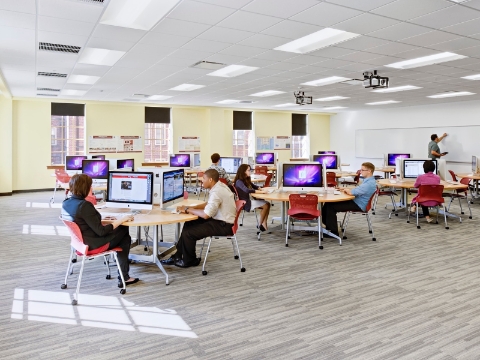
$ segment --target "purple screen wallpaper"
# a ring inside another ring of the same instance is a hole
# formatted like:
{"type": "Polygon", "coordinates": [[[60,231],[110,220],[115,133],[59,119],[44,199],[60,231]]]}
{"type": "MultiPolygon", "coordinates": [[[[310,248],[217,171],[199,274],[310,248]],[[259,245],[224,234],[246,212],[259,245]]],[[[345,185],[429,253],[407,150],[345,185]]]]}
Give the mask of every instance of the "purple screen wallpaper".
{"type": "Polygon", "coordinates": [[[92,179],[107,179],[108,175],[109,167],[109,161],[107,160],[84,160],[83,163],[82,173],[89,175],[92,179]]]}
{"type": "Polygon", "coordinates": [[[175,156],[171,157],[170,158],[170,166],[173,167],[190,167],[190,155],[188,154],[176,154],[175,156]]]}
{"type": "Polygon", "coordinates": [[[132,168],[133,170],[134,164],[134,159],[127,159],[123,160],[117,160],[117,169],[130,168],[132,168]]]}
{"type": "Polygon", "coordinates": [[[96,155],[92,156],[92,159],[101,160],[105,160],[105,155],[96,155]]]}
{"type": "Polygon", "coordinates": [[[314,157],[314,161],[317,162],[319,162],[321,164],[325,163],[326,167],[326,169],[336,169],[337,167],[337,156],[335,155],[315,155],[314,157]]]}
{"type": "Polygon", "coordinates": [[[321,155],[326,154],[335,154],[335,151],[319,151],[318,154],[323,154],[321,155]]]}
{"type": "Polygon", "coordinates": [[[82,168],[82,161],[88,158],[85,156],[67,156],[66,159],[66,170],[81,170],[82,168]]]}
{"type": "Polygon", "coordinates": [[[274,153],[260,153],[256,155],[255,162],[257,164],[274,164],[274,153]]]}
{"type": "Polygon", "coordinates": [[[397,158],[403,159],[408,158],[410,158],[410,154],[388,154],[388,165],[391,166],[395,166],[395,162],[397,158]]]}
{"type": "Polygon", "coordinates": [[[322,185],[321,166],[314,164],[284,164],[283,171],[283,187],[321,187],[322,185]]]}

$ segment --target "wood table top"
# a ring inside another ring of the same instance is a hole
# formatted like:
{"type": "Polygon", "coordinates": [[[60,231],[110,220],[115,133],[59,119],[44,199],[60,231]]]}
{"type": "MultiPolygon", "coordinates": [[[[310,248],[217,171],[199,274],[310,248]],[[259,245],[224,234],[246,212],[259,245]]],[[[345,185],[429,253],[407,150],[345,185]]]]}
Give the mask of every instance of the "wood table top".
{"type": "Polygon", "coordinates": [[[480,174],[467,173],[463,173],[461,174],[455,174],[457,177],[462,178],[467,178],[475,180],[480,180],[480,174]]]}
{"type": "MultiPolygon", "coordinates": [[[[409,180],[397,181],[393,183],[388,179],[379,179],[381,180],[377,180],[377,184],[381,185],[382,186],[396,188],[403,188],[405,189],[414,188],[415,179],[409,180]]],[[[454,190],[465,189],[469,186],[458,183],[452,183],[445,181],[442,180],[439,184],[444,186],[444,190],[454,190]]]]}
{"type": "MultiPolygon", "coordinates": [[[[289,194],[298,194],[298,192],[280,192],[276,191],[271,193],[259,193],[251,194],[254,198],[261,199],[271,201],[280,201],[284,202],[289,201],[289,194]]],[[[321,197],[317,192],[312,192],[312,194],[317,195],[319,203],[336,202],[346,201],[354,199],[356,197],[349,195],[345,194],[342,192],[338,195],[323,193],[321,197]]]]}

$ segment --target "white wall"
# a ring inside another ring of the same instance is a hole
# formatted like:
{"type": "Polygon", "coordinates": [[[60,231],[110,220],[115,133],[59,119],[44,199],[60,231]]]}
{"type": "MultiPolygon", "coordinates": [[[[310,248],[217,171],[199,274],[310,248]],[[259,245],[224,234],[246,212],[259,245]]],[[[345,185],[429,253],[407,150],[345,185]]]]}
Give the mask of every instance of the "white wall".
{"type": "MultiPolygon", "coordinates": [[[[330,124],[330,148],[340,154],[343,163],[351,163],[350,170],[357,170],[363,161],[370,161],[379,167],[382,163],[382,159],[357,158],[355,152],[355,133],[357,129],[366,129],[432,127],[480,125],[480,101],[463,101],[456,103],[446,103],[435,105],[394,108],[383,107],[383,109],[367,111],[355,111],[340,113],[331,117],[330,124]]],[[[471,172],[470,158],[465,159],[465,164],[449,163],[447,154],[447,168],[457,172],[471,172]]],[[[480,156],[480,133],[478,133],[478,151],[474,155],[480,156]]],[[[405,143],[405,152],[409,151],[409,144],[405,143]]],[[[425,141],[425,149],[430,140],[428,137],[425,141]]],[[[390,136],[395,136],[394,130],[390,136]]],[[[375,142],[374,137],[370,141],[375,142]]]]}

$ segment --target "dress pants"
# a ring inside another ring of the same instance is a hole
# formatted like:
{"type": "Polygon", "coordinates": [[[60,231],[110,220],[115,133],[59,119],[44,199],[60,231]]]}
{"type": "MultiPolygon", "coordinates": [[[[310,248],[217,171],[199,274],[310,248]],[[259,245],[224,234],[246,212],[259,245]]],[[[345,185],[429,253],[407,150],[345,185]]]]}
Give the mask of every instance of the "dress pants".
{"type": "Polygon", "coordinates": [[[233,224],[226,223],[226,222],[210,218],[208,219],[199,218],[196,220],[185,222],[178,242],[176,245],[177,251],[175,255],[174,255],[176,259],[183,259],[185,265],[189,265],[195,262],[196,258],[196,241],[212,236],[224,236],[233,235],[232,228],[233,224]]]}
{"type": "MultiPolygon", "coordinates": [[[[131,243],[131,237],[129,233],[129,227],[125,226],[118,226],[113,232],[115,236],[109,243],[109,250],[119,246],[122,250],[121,252],[117,252],[117,257],[121,271],[122,271],[125,281],[126,281],[130,278],[129,273],[129,261],[128,257],[130,249],[131,243]]],[[[119,273],[118,279],[121,279],[119,273]]]]}
{"type": "Polygon", "coordinates": [[[348,200],[350,201],[334,202],[326,203],[322,208],[322,221],[325,225],[327,229],[334,234],[338,236],[339,235],[337,221],[337,215],[336,217],[337,212],[356,211],[364,211],[352,200],[348,200]]]}

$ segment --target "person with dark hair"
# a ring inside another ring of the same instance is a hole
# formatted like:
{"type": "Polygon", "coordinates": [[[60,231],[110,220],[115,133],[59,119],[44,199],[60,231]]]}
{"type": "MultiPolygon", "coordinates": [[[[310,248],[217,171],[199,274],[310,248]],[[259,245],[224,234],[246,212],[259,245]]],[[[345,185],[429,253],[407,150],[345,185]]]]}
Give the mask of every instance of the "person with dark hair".
{"type": "MultiPolygon", "coordinates": [[[[120,226],[125,222],[132,221],[132,216],[127,214],[123,217],[117,219],[110,223],[104,225],[101,220],[101,216],[92,203],[85,200],[91,190],[92,184],[92,180],[87,174],[76,174],[70,179],[69,186],[72,196],[64,201],[62,205],[61,217],[66,220],[75,222],[80,229],[84,243],[89,246],[89,250],[93,250],[108,244],[108,249],[112,249],[119,246],[123,251],[117,253],[118,262],[127,286],[138,282],[139,278],[131,278],[129,274],[129,262],[128,257],[131,244],[131,238],[129,234],[129,228],[125,226],[120,226]]],[[[118,286],[123,287],[119,273],[119,281],[118,286]]]]}
{"type": "Polygon", "coordinates": [[[270,209],[270,203],[264,200],[250,200],[250,194],[257,193],[264,193],[259,187],[252,183],[250,178],[251,168],[248,164],[241,164],[238,169],[236,176],[234,180],[234,185],[237,191],[239,199],[246,201],[244,208],[244,210],[249,212],[250,210],[258,208],[261,209],[260,219],[259,224],[259,228],[262,232],[268,230],[268,217],[270,209]]]}
{"type": "Polygon", "coordinates": [[[196,257],[196,241],[212,236],[224,236],[233,235],[232,228],[234,224],[236,215],[236,207],[233,193],[230,190],[226,185],[219,181],[219,173],[213,169],[204,171],[203,182],[204,189],[209,189],[209,197],[207,203],[189,207],[187,206],[180,206],[176,208],[180,213],[191,214],[198,216],[196,220],[185,222],[178,242],[176,245],[176,252],[173,256],[166,260],[160,260],[163,265],[173,265],[184,268],[185,267],[196,266],[200,263],[200,259],[196,257]]]}
{"type": "MultiPolygon", "coordinates": [[[[423,163],[424,174],[420,175],[416,180],[414,186],[414,187],[419,189],[420,185],[440,185],[440,177],[432,172],[436,171],[435,170],[435,164],[432,160],[428,160],[423,163]]],[[[434,220],[430,217],[428,205],[430,204],[427,202],[421,205],[424,216],[428,223],[430,223],[434,220]]],[[[411,208],[411,212],[416,212],[416,206],[412,205],[411,208]]],[[[415,202],[418,197],[418,193],[412,200],[412,204],[415,202]]],[[[432,206],[436,203],[432,202],[432,206]]]]}
{"type": "Polygon", "coordinates": [[[211,155],[211,159],[212,163],[208,169],[213,169],[217,171],[219,175],[219,177],[225,179],[229,187],[233,186],[229,176],[223,167],[219,166],[220,156],[218,153],[215,153],[211,155]]]}
{"type": "Polygon", "coordinates": [[[438,144],[441,141],[449,134],[445,133],[440,137],[439,138],[437,134],[432,134],[430,143],[428,145],[428,157],[432,159],[438,159],[443,156],[444,156],[448,153],[447,152],[441,153],[438,144]]]}

